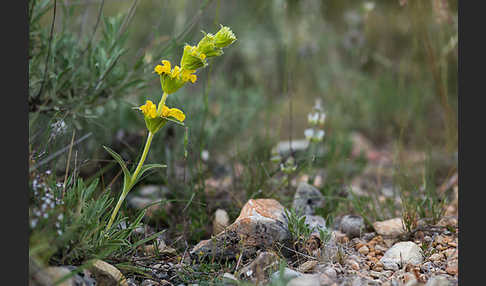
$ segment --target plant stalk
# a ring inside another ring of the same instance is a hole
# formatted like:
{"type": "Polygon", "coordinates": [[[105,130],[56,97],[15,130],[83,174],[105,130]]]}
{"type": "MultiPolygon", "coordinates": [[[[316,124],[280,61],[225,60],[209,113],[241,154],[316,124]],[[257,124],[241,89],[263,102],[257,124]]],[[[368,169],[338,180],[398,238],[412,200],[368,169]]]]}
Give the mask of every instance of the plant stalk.
{"type": "Polygon", "coordinates": [[[124,188],[117,203],[106,228],[106,231],[108,231],[113,223],[116,216],[126,196],[131,189],[135,183],[137,179],[137,177],[140,171],[147,156],[153,137],[153,133],[149,132],[145,146],[141,157],[137,167],[135,171],[131,177],[130,180],[127,185],[124,185],[124,188]]]}

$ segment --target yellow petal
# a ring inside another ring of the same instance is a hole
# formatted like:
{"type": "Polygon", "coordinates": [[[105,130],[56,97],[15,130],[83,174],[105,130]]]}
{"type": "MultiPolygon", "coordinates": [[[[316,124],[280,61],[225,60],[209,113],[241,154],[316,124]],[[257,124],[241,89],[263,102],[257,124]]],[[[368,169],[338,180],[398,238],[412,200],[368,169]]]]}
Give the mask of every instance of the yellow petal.
{"type": "Polygon", "coordinates": [[[164,69],[164,67],[160,65],[158,65],[154,68],[154,72],[158,73],[160,75],[163,73],[164,69]]]}
{"type": "Polygon", "coordinates": [[[183,122],[185,119],[185,114],[180,110],[176,108],[170,108],[169,112],[169,116],[170,116],[176,119],[181,122],[183,122]]]}
{"type": "Polygon", "coordinates": [[[193,83],[195,83],[197,79],[197,76],[195,74],[191,74],[189,79],[191,79],[189,80],[193,83]]]}
{"type": "Polygon", "coordinates": [[[169,112],[170,110],[167,106],[163,105],[162,108],[162,117],[167,117],[169,116],[169,112]]]}
{"type": "Polygon", "coordinates": [[[145,114],[143,115],[153,118],[157,117],[156,116],[156,107],[154,103],[153,105],[153,102],[149,100],[147,100],[145,105],[140,106],[139,109],[145,114]]]}
{"type": "Polygon", "coordinates": [[[174,78],[178,76],[179,76],[180,71],[180,67],[179,66],[175,66],[170,75],[172,77],[170,78],[174,78]]]}

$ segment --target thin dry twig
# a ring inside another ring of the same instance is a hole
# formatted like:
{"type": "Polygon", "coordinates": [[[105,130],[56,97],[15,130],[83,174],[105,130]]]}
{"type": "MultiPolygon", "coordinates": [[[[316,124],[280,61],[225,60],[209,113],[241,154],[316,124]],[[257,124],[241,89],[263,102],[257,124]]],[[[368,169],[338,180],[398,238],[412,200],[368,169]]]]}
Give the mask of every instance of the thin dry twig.
{"type": "Polygon", "coordinates": [[[64,194],[66,189],[68,175],[72,150],[74,144],[75,132],[76,131],[74,128],[69,150],[66,167],[65,172],[64,182],[63,185],[62,198],[64,198],[64,194]]]}

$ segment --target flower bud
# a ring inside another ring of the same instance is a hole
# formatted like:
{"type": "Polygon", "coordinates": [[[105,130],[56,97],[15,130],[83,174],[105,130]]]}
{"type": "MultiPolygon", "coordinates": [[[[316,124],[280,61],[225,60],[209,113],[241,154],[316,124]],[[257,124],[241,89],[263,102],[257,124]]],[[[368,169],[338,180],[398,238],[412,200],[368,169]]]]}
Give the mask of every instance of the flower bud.
{"type": "Polygon", "coordinates": [[[203,67],[207,65],[206,59],[206,55],[198,50],[197,48],[189,45],[185,45],[183,55],[180,63],[183,70],[195,70],[199,68],[203,67]]]}
{"type": "Polygon", "coordinates": [[[234,34],[229,27],[226,27],[221,25],[221,29],[216,33],[214,37],[215,39],[215,46],[218,48],[223,48],[231,44],[235,41],[236,41],[236,38],[234,34]]]}
{"type": "Polygon", "coordinates": [[[215,44],[215,36],[209,33],[208,33],[201,39],[197,46],[197,50],[201,53],[205,54],[207,58],[213,57],[216,56],[220,56],[224,53],[223,52],[221,48],[217,48],[215,44]]]}

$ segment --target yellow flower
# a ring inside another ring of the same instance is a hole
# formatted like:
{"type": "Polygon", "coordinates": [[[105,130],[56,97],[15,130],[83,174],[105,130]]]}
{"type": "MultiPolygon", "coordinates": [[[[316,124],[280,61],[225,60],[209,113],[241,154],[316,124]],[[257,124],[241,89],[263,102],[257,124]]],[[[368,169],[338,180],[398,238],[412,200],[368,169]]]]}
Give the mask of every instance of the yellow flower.
{"type": "Polygon", "coordinates": [[[197,76],[194,74],[195,70],[183,70],[182,73],[182,79],[184,82],[191,81],[193,83],[195,83],[197,79],[197,76]]]}
{"type": "Polygon", "coordinates": [[[170,62],[166,60],[162,60],[162,62],[163,66],[159,65],[157,65],[154,69],[154,71],[160,75],[164,73],[166,74],[170,74],[171,72],[171,66],[170,62]]]}
{"type": "Polygon", "coordinates": [[[162,117],[172,117],[181,122],[183,122],[185,119],[185,114],[180,110],[176,108],[170,108],[164,105],[163,104],[162,111],[162,117]]]}
{"type": "Polygon", "coordinates": [[[140,106],[139,108],[144,114],[146,116],[150,118],[155,118],[156,116],[156,106],[152,101],[148,100],[147,100],[145,105],[140,106]]]}
{"type": "Polygon", "coordinates": [[[178,77],[181,71],[180,67],[179,66],[175,66],[173,70],[171,71],[170,76],[172,78],[178,77]]]}

